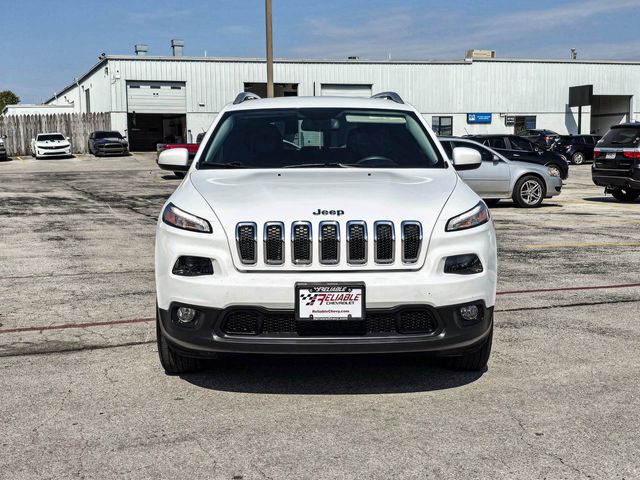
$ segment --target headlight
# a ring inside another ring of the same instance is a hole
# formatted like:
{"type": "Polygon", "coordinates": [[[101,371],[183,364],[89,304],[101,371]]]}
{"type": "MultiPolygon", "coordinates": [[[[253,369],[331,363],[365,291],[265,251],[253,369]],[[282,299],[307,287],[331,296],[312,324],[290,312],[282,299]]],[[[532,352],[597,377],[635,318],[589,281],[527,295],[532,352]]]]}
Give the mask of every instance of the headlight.
{"type": "Polygon", "coordinates": [[[163,222],[171,226],[182,229],[192,231],[206,233],[211,233],[212,231],[211,227],[208,221],[186,212],[180,209],[171,203],[169,203],[164,210],[162,216],[163,222]]]}
{"type": "Polygon", "coordinates": [[[485,204],[481,201],[474,207],[470,210],[450,219],[447,223],[446,227],[446,231],[457,231],[472,228],[488,222],[490,218],[489,212],[485,204]]]}
{"type": "Polygon", "coordinates": [[[555,177],[559,177],[560,175],[560,171],[558,167],[552,166],[550,167],[548,167],[548,172],[550,176],[555,177]]]}

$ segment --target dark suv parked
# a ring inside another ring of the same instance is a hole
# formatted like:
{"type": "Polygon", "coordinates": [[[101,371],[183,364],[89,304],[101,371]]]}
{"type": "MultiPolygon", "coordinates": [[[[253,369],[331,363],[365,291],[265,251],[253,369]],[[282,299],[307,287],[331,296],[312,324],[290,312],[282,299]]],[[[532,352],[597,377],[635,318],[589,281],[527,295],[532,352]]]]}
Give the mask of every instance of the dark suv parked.
{"type": "Polygon", "coordinates": [[[605,187],[605,193],[610,193],[617,199],[621,201],[634,202],[640,195],[640,123],[629,123],[612,126],[596,146],[594,153],[594,162],[592,166],[592,179],[596,185],[605,187]]]}
{"type": "Polygon", "coordinates": [[[562,154],[568,158],[572,164],[580,165],[587,160],[593,160],[593,154],[596,143],[603,137],[594,135],[569,135],[567,136],[560,136],[550,149],[553,151],[562,154]]]}
{"type": "Polygon", "coordinates": [[[549,149],[560,136],[559,134],[553,131],[544,129],[528,129],[530,130],[525,130],[519,134],[522,137],[526,138],[531,141],[535,144],[545,149],[549,149]]]}
{"type": "Polygon", "coordinates": [[[555,152],[546,151],[537,146],[527,139],[514,135],[495,135],[467,135],[466,137],[488,146],[497,151],[509,159],[519,161],[534,163],[547,166],[554,166],[558,168],[562,179],[567,179],[569,170],[567,158],[555,152]]]}

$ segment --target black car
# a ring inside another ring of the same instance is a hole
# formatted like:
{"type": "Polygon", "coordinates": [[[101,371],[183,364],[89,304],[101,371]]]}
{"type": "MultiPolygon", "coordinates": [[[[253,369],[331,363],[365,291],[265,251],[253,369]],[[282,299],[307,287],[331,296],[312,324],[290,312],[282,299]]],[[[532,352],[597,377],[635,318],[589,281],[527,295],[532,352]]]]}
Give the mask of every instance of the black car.
{"type": "Polygon", "coordinates": [[[88,142],[88,151],[96,156],[113,155],[129,155],[129,146],[127,140],[117,131],[95,131],[90,134],[88,142]]]}
{"type": "Polygon", "coordinates": [[[612,126],[596,146],[594,153],[594,161],[592,165],[592,179],[596,185],[605,187],[605,193],[611,193],[618,201],[633,202],[640,196],[640,123],[626,123],[612,126]]]}
{"type": "Polygon", "coordinates": [[[558,168],[562,179],[567,179],[569,170],[569,164],[567,160],[563,155],[553,152],[547,151],[537,146],[527,139],[516,135],[512,135],[492,134],[493,135],[467,135],[466,137],[492,148],[511,160],[528,162],[548,166],[554,166],[558,168]]]}
{"type": "Polygon", "coordinates": [[[540,147],[545,149],[549,149],[556,141],[560,136],[559,134],[553,131],[545,129],[529,129],[523,131],[519,133],[519,136],[523,137],[529,140],[540,147]]]}
{"type": "Polygon", "coordinates": [[[556,141],[551,148],[552,151],[559,153],[567,157],[572,164],[580,165],[587,160],[593,160],[593,154],[596,143],[603,137],[594,135],[569,135],[567,136],[560,136],[556,141]]]}

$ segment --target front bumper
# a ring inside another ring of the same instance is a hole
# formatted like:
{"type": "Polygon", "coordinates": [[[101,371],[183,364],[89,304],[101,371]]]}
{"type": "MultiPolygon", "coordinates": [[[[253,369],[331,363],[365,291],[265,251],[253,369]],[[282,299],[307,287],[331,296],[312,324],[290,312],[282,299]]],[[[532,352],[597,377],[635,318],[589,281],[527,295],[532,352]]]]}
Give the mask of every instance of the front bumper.
{"type": "Polygon", "coordinates": [[[54,149],[44,149],[36,148],[36,156],[41,157],[46,157],[67,156],[71,156],[71,147],[64,147],[66,148],[54,149]]]}
{"type": "Polygon", "coordinates": [[[561,193],[563,182],[561,177],[557,177],[545,176],[546,189],[546,193],[545,198],[550,198],[558,195],[561,193]]]}
{"type": "Polygon", "coordinates": [[[96,154],[101,155],[125,155],[129,153],[128,146],[123,145],[114,143],[114,144],[95,145],[94,149],[96,154]]]}
{"type": "MultiPolygon", "coordinates": [[[[430,352],[446,355],[464,352],[473,349],[484,340],[491,330],[493,322],[493,307],[488,308],[481,302],[476,302],[480,307],[481,314],[478,320],[471,322],[464,321],[458,313],[460,305],[435,308],[424,306],[432,313],[436,322],[434,331],[421,334],[410,334],[369,332],[340,334],[311,335],[292,332],[285,334],[241,335],[224,333],[224,323],[228,313],[235,308],[225,309],[196,308],[200,311],[193,326],[182,326],[176,321],[175,311],[181,304],[174,304],[167,310],[159,309],[158,316],[160,327],[165,337],[174,349],[187,356],[204,357],[220,352],[278,354],[345,354],[368,353],[430,352]]],[[[282,317],[293,316],[293,310],[271,312],[282,317]]],[[[367,310],[367,316],[372,316],[388,310],[367,310]]],[[[415,304],[407,308],[416,309],[415,304]]]]}

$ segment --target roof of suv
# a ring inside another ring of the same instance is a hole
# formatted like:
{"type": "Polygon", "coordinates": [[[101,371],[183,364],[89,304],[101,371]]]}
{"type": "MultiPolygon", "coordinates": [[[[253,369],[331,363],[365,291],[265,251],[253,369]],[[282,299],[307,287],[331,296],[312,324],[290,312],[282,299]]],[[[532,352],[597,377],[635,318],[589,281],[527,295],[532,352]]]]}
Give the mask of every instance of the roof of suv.
{"type": "Polygon", "coordinates": [[[228,111],[285,108],[289,108],[293,109],[300,108],[356,108],[376,110],[416,111],[411,105],[406,103],[397,103],[391,100],[376,98],[348,97],[331,97],[327,96],[311,97],[282,97],[262,99],[248,100],[238,104],[230,104],[224,109],[228,111]]]}

